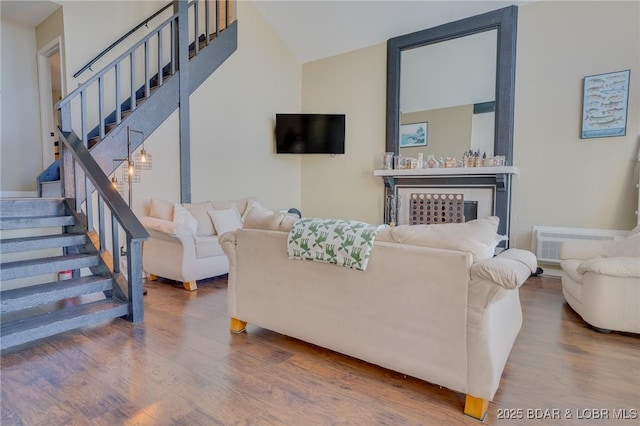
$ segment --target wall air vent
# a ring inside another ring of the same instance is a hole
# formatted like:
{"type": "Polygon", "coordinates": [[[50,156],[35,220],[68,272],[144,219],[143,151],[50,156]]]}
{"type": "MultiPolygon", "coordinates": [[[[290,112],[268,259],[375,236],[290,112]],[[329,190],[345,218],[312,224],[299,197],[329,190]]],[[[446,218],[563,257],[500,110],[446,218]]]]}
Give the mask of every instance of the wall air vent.
{"type": "Polygon", "coordinates": [[[542,226],[533,226],[532,237],[532,250],[540,263],[559,265],[560,262],[559,249],[561,243],[567,241],[583,240],[600,241],[608,241],[624,239],[630,231],[614,230],[592,229],[542,226]]]}

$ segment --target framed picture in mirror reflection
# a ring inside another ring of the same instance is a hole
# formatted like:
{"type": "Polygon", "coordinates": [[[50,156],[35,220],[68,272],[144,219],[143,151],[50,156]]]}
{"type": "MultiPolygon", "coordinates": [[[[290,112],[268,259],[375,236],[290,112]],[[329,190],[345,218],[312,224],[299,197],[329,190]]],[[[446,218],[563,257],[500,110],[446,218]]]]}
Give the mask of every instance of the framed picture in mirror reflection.
{"type": "Polygon", "coordinates": [[[399,143],[400,148],[405,147],[426,146],[428,143],[428,122],[419,122],[421,123],[404,124],[400,126],[399,143]]]}

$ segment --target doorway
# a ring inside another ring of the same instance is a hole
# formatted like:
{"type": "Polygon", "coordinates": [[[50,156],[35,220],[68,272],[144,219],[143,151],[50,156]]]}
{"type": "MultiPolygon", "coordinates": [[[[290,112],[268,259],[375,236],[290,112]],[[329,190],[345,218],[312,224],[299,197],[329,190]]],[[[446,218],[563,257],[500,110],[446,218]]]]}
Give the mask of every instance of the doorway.
{"type": "Polygon", "coordinates": [[[38,64],[41,126],[42,148],[42,167],[44,171],[54,160],[58,158],[58,139],[55,131],[55,127],[58,122],[58,112],[55,108],[55,104],[62,99],[63,91],[63,75],[61,55],[61,37],[58,37],[37,51],[38,64]]]}

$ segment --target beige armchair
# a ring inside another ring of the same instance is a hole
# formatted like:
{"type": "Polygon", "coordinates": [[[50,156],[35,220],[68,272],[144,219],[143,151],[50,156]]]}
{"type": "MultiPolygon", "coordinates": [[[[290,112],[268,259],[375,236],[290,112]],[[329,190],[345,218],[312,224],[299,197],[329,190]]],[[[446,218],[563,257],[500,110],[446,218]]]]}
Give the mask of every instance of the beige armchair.
{"type": "Polygon", "coordinates": [[[618,241],[576,241],[561,243],[560,250],[562,277],[562,292],[568,304],[589,324],[598,331],[609,332],[613,330],[636,333],[640,333],[640,226],[630,232],[626,239],[618,241]]]}

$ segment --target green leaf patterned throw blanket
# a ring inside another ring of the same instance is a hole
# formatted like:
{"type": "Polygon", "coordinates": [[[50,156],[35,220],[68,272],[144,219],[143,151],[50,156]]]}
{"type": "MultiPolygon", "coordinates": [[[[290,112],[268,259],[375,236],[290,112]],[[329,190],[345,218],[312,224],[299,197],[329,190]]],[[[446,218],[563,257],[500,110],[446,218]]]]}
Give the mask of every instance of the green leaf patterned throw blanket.
{"type": "Polygon", "coordinates": [[[361,222],[349,220],[310,218],[304,218],[297,221],[289,232],[287,250],[288,259],[310,260],[334,264],[363,271],[366,269],[375,237],[378,232],[384,225],[375,226],[361,222]]]}

